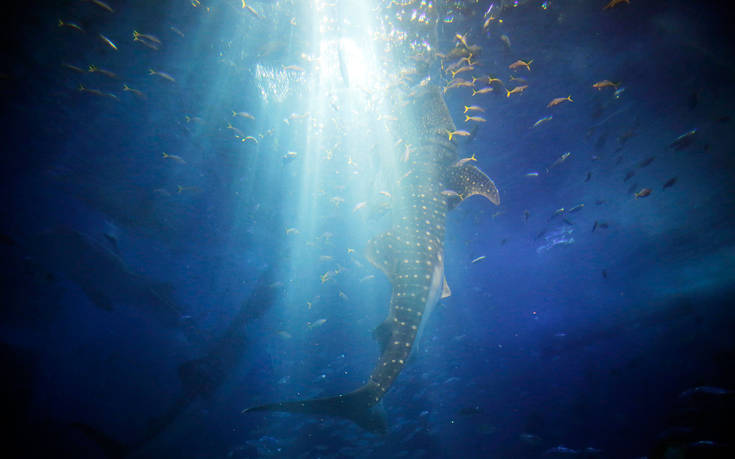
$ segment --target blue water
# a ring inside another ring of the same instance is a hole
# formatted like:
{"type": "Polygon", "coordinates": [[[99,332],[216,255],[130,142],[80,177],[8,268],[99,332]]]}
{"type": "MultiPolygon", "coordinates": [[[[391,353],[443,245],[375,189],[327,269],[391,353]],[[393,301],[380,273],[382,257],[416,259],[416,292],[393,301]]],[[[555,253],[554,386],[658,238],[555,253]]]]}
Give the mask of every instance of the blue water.
{"type": "Polygon", "coordinates": [[[606,1],[251,1],[223,1],[69,1],[6,5],[0,68],[2,162],[0,355],[2,359],[2,445],[14,457],[546,458],[735,457],[733,450],[735,248],[733,126],[735,56],[730,46],[732,12],[715,2],[632,0],[605,10],[606,1]],[[474,195],[449,212],[444,252],[446,278],[452,294],[438,303],[400,376],[383,400],[389,428],[380,436],[338,417],[240,411],[257,404],[345,394],[365,383],[379,355],[371,333],[387,314],[392,285],[364,256],[368,240],[389,228],[396,160],[415,153],[401,138],[405,98],[418,87],[450,85],[449,68],[470,48],[474,68],[456,77],[499,77],[491,93],[474,95],[467,86],[442,92],[456,126],[473,134],[456,138],[458,158],[471,158],[499,187],[500,207],[474,195]],[[464,106],[481,105],[486,122],[465,122],[464,106]],[[530,68],[509,69],[518,60],[531,61],[530,68]],[[548,108],[551,99],[569,96],[573,99],[548,108]],[[615,84],[598,90],[592,85],[605,79],[615,84]],[[525,91],[508,95],[505,90],[525,85],[525,91]]]}

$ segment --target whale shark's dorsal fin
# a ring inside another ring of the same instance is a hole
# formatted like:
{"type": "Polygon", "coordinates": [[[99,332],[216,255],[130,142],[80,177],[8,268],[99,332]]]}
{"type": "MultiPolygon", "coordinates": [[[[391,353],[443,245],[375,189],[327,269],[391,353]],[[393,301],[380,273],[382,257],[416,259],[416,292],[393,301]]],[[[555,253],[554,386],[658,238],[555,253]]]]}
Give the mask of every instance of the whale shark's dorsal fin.
{"type": "Polygon", "coordinates": [[[465,163],[461,165],[456,164],[446,171],[444,178],[448,191],[456,192],[462,200],[477,194],[485,197],[496,205],[500,204],[499,193],[493,181],[483,172],[472,164],[465,163]]]}

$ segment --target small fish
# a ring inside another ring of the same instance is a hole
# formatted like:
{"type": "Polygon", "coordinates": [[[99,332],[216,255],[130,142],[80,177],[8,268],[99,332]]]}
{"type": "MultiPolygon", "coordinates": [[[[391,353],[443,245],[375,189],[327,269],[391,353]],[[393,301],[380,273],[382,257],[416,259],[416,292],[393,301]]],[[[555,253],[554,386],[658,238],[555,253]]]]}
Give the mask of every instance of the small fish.
{"type": "Polygon", "coordinates": [[[561,208],[557,209],[553,212],[551,218],[550,216],[550,220],[558,216],[564,215],[565,211],[565,208],[561,208]]]}
{"type": "Polygon", "coordinates": [[[528,220],[530,216],[530,211],[526,209],[523,213],[523,220],[525,224],[528,220]]]}
{"type": "Polygon", "coordinates": [[[165,159],[170,159],[175,161],[181,164],[186,164],[186,161],[181,157],[175,154],[171,155],[164,152],[162,154],[162,158],[165,159]]]}
{"type": "Polygon", "coordinates": [[[502,86],[503,84],[501,80],[497,78],[491,77],[493,76],[488,76],[488,84],[491,85],[494,83],[498,84],[502,86]]]}
{"type": "Polygon", "coordinates": [[[524,61],[519,59],[508,66],[508,68],[513,70],[519,68],[524,67],[529,71],[531,70],[530,65],[533,61],[534,60],[524,61]]]}
{"type": "Polygon", "coordinates": [[[612,87],[616,89],[617,90],[620,84],[621,83],[615,83],[611,81],[607,80],[603,80],[592,84],[593,88],[595,88],[599,91],[607,87],[612,87]]]}
{"type": "Polygon", "coordinates": [[[467,106],[465,104],[464,109],[464,111],[465,115],[468,111],[472,111],[485,112],[485,109],[481,107],[475,105],[467,106]]]}
{"type": "Polygon", "coordinates": [[[101,90],[97,89],[88,88],[81,84],[80,83],[79,90],[80,92],[92,94],[97,96],[113,98],[113,99],[118,100],[118,97],[113,94],[107,93],[102,92],[101,90]]]}
{"type": "Polygon", "coordinates": [[[447,135],[450,142],[454,136],[467,137],[471,135],[470,133],[464,130],[458,130],[452,131],[446,130],[447,135]]]}
{"type": "Polygon", "coordinates": [[[57,25],[58,23],[58,27],[68,27],[70,28],[81,32],[84,33],[84,31],[80,26],[75,23],[71,22],[65,22],[60,19],[59,19],[57,25]]]}
{"type": "Polygon", "coordinates": [[[465,48],[469,49],[469,47],[467,43],[466,38],[465,36],[458,33],[455,36],[455,37],[465,48]]]}
{"type": "Polygon", "coordinates": [[[644,160],[640,163],[638,167],[641,168],[643,168],[649,165],[655,160],[655,156],[652,156],[644,160]]]}
{"type": "Polygon", "coordinates": [[[281,157],[285,164],[285,162],[290,162],[297,158],[298,157],[298,153],[297,152],[289,151],[281,157]]]}
{"type": "Polygon", "coordinates": [[[101,0],[91,0],[91,2],[97,5],[107,11],[111,13],[114,13],[114,10],[106,3],[101,0]]]}
{"type": "Polygon", "coordinates": [[[349,301],[349,297],[343,292],[340,289],[339,294],[339,296],[342,300],[347,301],[349,301]]]}
{"type": "Polygon", "coordinates": [[[616,89],[615,93],[614,91],[614,96],[616,99],[620,99],[622,95],[626,90],[625,86],[620,88],[616,89]]]}
{"type": "Polygon", "coordinates": [[[193,192],[197,192],[201,189],[200,188],[195,186],[187,186],[177,185],[177,193],[180,194],[184,192],[189,192],[189,191],[193,192]]]}
{"type": "Polygon", "coordinates": [[[507,97],[509,98],[511,94],[521,93],[529,86],[527,85],[520,85],[522,86],[517,86],[508,91],[506,88],[507,97]]]}
{"type": "Polygon", "coordinates": [[[371,280],[375,278],[375,275],[370,274],[372,275],[368,275],[360,279],[359,282],[362,283],[371,280]]]}
{"type": "Polygon", "coordinates": [[[94,65],[90,64],[88,67],[88,72],[93,73],[98,73],[106,76],[109,78],[114,79],[118,79],[118,76],[114,73],[108,70],[103,69],[99,68],[94,65]]]}
{"type": "Polygon", "coordinates": [[[242,8],[244,9],[248,9],[250,13],[254,15],[255,17],[259,19],[260,17],[255,9],[251,6],[246,4],[245,0],[242,0],[242,8]]]}
{"type": "Polygon", "coordinates": [[[361,209],[366,207],[367,206],[367,202],[365,201],[361,201],[363,202],[360,202],[354,206],[352,212],[354,213],[361,209]]]}
{"type": "Polygon", "coordinates": [[[679,398],[688,398],[697,395],[704,395],[720,397],[721,396],[726,396],[730,395],[734,393],[732,390],[728,390],[723,388],[712,386],[699,386],[684,391],[679,394],[679,398]]]}
{"type": "Polygon", "coordinates": [[[134,29],[133,34],[134,39],[140,39],[147,40],[156,44],[160,45],[162,44],[161,40],[157,37],[153,35],[148,34],[144,34],[135,30],[134,29]]]}
{"type": "Polygon", "coordinates": [[[522,433],[519,437],[522,441],[528,444],[535,445],[541,443],[542,439],[538,436],[533,434],[527,433],[522,433]]]}
{"type": "Polygon", "coordinates": [[[673,177],[665,182],[662,189],[664,190],[671,187],[676,183],[677,179],[677,177],[673,177]]]}
{"type": "Polygon", "coordinates": [[[277,332],[277,335],[284,339],[291,339],[292,337],[292,335],[286,331],[282,330],[277,332]]]}
{"type": "Polygon", "coordinates": [[[165,197],[170,197],[171,195],[171,193],[167,190],[163,188],[158,188],[153,190],[154,193],[165,197]]]}
{"type": "Polygon", "coordinates": [[[669,146],[669,147],[674,149],[678,151],[683,149],[689,146],[693,142],[697,129],[695,128],[681,135],[674,140],[669,146]]]}
{"type": "Polygon", "coordinates": [[[555,98],[552,100],[547,104],[547,108],[551,108],[552,107],[560,104],[566,101],[573,102],[571,95],[567,97],[561,97],[555,98]]]}
{"type": "Polygon", "coordinates": [[[304,73],[305,71],[306,70],[301,67],[296,65],[286,65],[288,66],[283,66],[283,70],[286,71],[292,71],[300,73],[304,73]]]}
{"type": "Polygon", "coordinates": [[[74,65],[66,63],[62,63],[62,66],[75,72],[80,73],[85,73],[87,72],[83,69],[74,65]]]}
{"type": "Polygon", "coordinates": [[[455,167],[459,167],[470,161],[477,161],[477,159],[474,153],[469,157],[463,158],[459,160],[455,163],[455,167]]]}
{"type": "Polygon", "coordinates": [[[587,172],[584,182],[589,182],[589,181],[591,178],[591,172],[587,172]]]}
{"type": "Polygon", "coordinates": [[[571,153],[572,152],[566,152],[560,156],[548,169],[547,167],[547,173],[549,173],[551,169],[558,165],[562,164],[564,162],[570,157],[571,153]]]}
{"type": "Polygon", "coordinates": [[[471,264],[475,264],[486,259],[486,256],[483,255],[476,258],[471,261],[471,264]]]}
{"type": "Polygon", "coordinates": [[[146,98],[145,94],[140,91],[140,90],[129,87],[126,83],[123,83],[123,91],[130,92],[143,99],[147,99],[146,98]]]}
{"type": "Polygon", "coordinates": [[[546,122],[547,122],[553,119],[553,117],[552,115],[548,115],[546,116],[545,116],[536,121],[532,126],[532,128],[535,128],[546,122]]]}
{"type": "Polygon", "coordinates": [[[155,71],[153,68],[149,69],[149,75],[153,75],[158,76],[169,81],[173,83],[174,82],[176,81],[172,76],[164,72],[155,71]]]}
{"type": "Polygon", "coordinates": [[[524,175],[527,177],[538,177],[539,175],[539,173],[537,172],[529,172],[524,175]]]}
{"type": "Polygon", "coordinates": [[[602,8],[604,9],[602,10],[606,10],[614,7],[622,3],[630,4],[630,0],[612,0],[602,8]]]}
{"type": "Polygon", "coordinates": [[[183,32],[177,28],[173,26],[169,26],[170,30],[171,30],[178,35],[183,38],[185,36],[183,32]]]}
{"type": "Polygon", "coordinates": [[[443,88],[443,93],[444,91],[445,95],[448,90],[460,87],[471,87],[473,86],[472,82],[466,81],[460,78],[456,78],[451,81],[443,88]]]}
{"type": "Polygon", "coordinates": [[[485,94],[494,91],[494,88],[487,86],[489,87],[485,87],[478,90],[474,90],[473,88],[472,95],[474,96],[480,94],[485,94]]]}
{"type": "Polygon", "coordinates": [[[633,170],[631,170],[627,172],[624,177],[624,182],[626,182],[635,175],[635,171],[633,170]]]}
{"type": "Polygon", "coordinates": [[[486,119],[480,116],[474,116],[466,115],[465,118],[465,122],[473,121],[476,122],[486,122],[486,119]]]}
{"type": "Polygon", "coordinates": [[[458,69],[451,72],[452,74],[452,78],[456,78],[455,77],[457,74],[465,72],[474,70],[475,68],[474,66],[468,65],[458,68],[458,69]]]}
{"type": "Polygon", "coordinates": [[[136,35],[135,36],[136,32],[134,32],[134,41],[139,43],[151,49],[156,51],[159,50],[160,44],[160,42],[158,42],[150,41],[144,38],[140,35],[136,35]]]}
{"type": "Polygon", "coordinates": [[[568,214],[576,212],[584,208],[584,203],[581,203],[577,205],[568,210],[568,214]]]}
{"type": "Polygon", "coordinates": [[[116,45],[108,38],[100,33],[99,36],[102,41],[114,50],[117,51],[118,49],[116,45]]]}
{"type": "Polygon", "coordinates": [[[316,328],[321,326],[326,323],[327,319],[326,318],[322,318],[312,322],[307,322],[307,326],[310,328],[316,328]]]}
{"type": "Polygon", "coordinates": [[[634,194],[635,199],[642,198],[649,196],[652,192],[652,190],[648,188],[642,188],[641,190],[635,193],[634,194]]]}
{"type": "Polygon", "coordinates": [[[500,36],[500,40],[505,44],[508,49],[511,47],[511,41],[509,37],[505,34],[503,34],[500,36]]]}
{"type": "Polygon", "coordinates": [[[592,228],[592,232],[593,232],[597,229],[598,225],[598,221],[594,221],[593,227],[592,228]]]}
{"type": "Polygon", "coordinates": [[[247,119],[255,120],[255,116],[247,112],[242,111],[240,112],[233,110],[232,113],[233,113],[233,117],[238,117],[249,118],[247,119]]]}
{"type": "Polygon", "coordinates": [[[602,269],[601,272],[602,277],[605,279],[607,279],[607,273],[606,269],[602,269]]]}
{"type": "Polygon", "coordinates": [[[245,136],[243,132],[234,126],[229,122],[228,121],[226,127],[234,132],[236,137],[240,137],[241,138],[245,136]]]}
{"type": "Polygon", "coordinates": [[[297,234],[299,234],[299,230],[297,228],[293,228],[293,227],[291,228],[287,228],[285,231],[286,235],[297,234]]]}
{"type": "Polygon", "coordinates": [[[550,448],[543,453],[543,455],[559,455],[563,454],[567,455],[576,455],[579,451],[560,445],[555,447],[550,448]]]}

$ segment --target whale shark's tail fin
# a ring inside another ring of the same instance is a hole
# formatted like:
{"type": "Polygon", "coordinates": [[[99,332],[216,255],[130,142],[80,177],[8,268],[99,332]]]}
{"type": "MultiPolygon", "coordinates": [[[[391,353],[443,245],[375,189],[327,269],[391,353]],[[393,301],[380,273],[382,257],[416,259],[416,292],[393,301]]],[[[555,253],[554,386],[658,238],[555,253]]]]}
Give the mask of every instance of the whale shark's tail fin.
{"type": "Polygon", "coordinates": [[[375,384],[368,383],[355,391],[347,394],[324,398],[299,401],[291,401],[262,405],[245,409],[242,413],[261,411],[274,411],[335,416],[343,417],[352,421],[364,429],[376,433],[385,433],[387,429],[387,423],[385,413],[379,401],[382,394],[375,384]]]}

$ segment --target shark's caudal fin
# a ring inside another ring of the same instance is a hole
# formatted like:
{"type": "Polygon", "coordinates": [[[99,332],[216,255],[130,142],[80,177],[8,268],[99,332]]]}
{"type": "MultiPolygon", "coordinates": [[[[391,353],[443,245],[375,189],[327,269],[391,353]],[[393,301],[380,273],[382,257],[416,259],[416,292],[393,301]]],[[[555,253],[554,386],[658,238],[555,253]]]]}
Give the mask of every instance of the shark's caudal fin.
{"type": "Polygon", "coordinates": [[[274,411],[335,416],[343,417],[352,421],[366,430],[376,433],[385,433],[387,429],[387,423],[385,413],[380,404],[376,402],[378,391],[374,383],[368,383],[355,391],[344,395],[310,400],[285,402],[263,405],[245,409],[242,413],[261,411],[274,411]]]}

